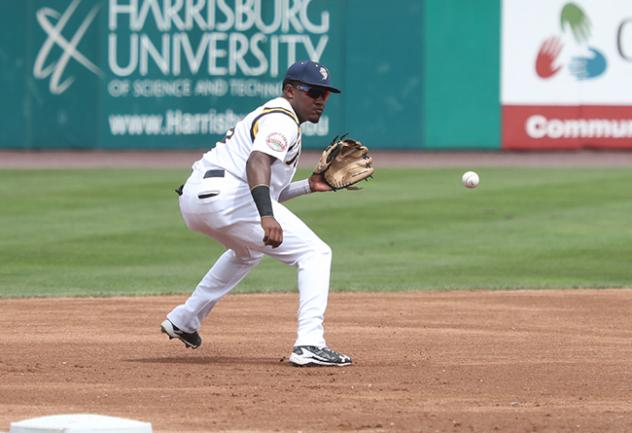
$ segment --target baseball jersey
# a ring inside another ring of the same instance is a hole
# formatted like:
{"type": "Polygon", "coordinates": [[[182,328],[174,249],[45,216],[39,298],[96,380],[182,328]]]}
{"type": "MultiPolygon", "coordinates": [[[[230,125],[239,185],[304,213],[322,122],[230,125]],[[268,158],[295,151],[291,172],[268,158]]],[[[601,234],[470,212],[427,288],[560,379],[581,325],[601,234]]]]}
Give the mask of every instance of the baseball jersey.
{"type": "Polygon", "coordinates": [[[228,131],[224,140],[218,142],[214,148],[205,154],[202,159],[194,164],[193,168],[221,168],[247,183],[246,163],[252,151],[258,151],[277,158],[271,166],[270,193],[272,198],[277,200],[282,190],[290,184],[295,173],[301,149],[301,133],[299,120],[286,98],[278,97],[267,102],[250,113],[243,119],[238,122],[234,128],[228,131]]]}

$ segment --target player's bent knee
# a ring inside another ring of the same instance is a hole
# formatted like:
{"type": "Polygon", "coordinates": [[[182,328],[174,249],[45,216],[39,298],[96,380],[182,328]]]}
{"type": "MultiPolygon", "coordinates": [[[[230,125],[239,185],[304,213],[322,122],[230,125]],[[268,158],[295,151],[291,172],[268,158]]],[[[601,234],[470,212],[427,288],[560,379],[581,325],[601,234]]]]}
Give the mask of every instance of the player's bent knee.
{"type": "Polygon", "coordinates": [[[237,263],[248,266],[253,266],[257,264],[262,260],[263,254],[257,253],[255,254],[252,250],[247,250],[241,251],[229,250],[233,260],[237,263]]]}
{"type": "Polygon", "coordinates": [[[327,244],[323,243],[320,247],[319,250],[319,254],[321,254],[328,257],[330,260],[332,256],[332,249],[327,244]]]}
{"type": "Polygon", "coordinates": [[[310,262],[317,260],[321,262],[331,262],[332,256],[332,249],[328,245],[323,242],[313,245],[312,249],[304,255],[302,259],[305,261],[310,262]]]}

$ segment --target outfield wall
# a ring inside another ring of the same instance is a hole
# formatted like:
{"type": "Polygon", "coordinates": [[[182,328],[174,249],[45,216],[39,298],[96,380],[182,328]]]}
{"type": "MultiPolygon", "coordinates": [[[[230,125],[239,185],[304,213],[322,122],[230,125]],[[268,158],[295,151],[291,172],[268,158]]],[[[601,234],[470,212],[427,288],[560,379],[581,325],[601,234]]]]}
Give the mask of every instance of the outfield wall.
{"type": "Polygon", "coordinates": [[[627,148],[632,134],[632,96],[628,77],[632,71],[632,17],[632,9],[622,0],[579,0],[573,4],[560,0],[494,0],[474,3],[469,0],[397,0],[387,6],[378,0],[12,0],[0,2],[0,67],[2,91],[0,148],[23,149],[202,149],[212,145],[234,121],[262,102],[278,94],[284,70],[296,59],[316,58],[329,66],[333,82],[343,88],[343,95],[333,95],[321,123],[304,127],[304,147],[319,148],[332,136],[346,131],[378,149],[534,149],[592,147],[627,148]]]}

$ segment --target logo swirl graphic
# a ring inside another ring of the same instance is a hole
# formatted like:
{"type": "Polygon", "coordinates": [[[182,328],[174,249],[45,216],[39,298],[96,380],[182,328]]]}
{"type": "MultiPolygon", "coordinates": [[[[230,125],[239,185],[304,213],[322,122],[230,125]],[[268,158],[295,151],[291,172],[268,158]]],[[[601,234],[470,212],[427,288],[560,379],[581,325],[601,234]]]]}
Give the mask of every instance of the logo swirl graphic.
{"type": "MultiPolygon", "coordinates": [[[[588,45],[592,33],[591,29],[592,25],[588,16],[581,7],[573,3],[566,3],[561,12],[560,22],[562,33],[570,30],[577,45],[574,49],[581,49],[583,53],[572,58],[569,64],[565,65],[571,75],[578,81],[592,79],[600,76],[605,73],[608,63],[604,54],[596,48],[588,45]]],[[[560,53],[564,47],[559,36],[552,36],[545,40],[541,45],[536,58],[535,67],[536,74],[543,79],[550,79],[562,69],[563,65],[556,66],[560,53]]]]}
{"type": "Polygon", "coordinates": [[[100,8],[100,5],[94,6],[90,11],[70,40],[63,37],[62,33],[70,18],[75,11],[81,0],[73,0],[63,14],[47,7],[39,9],[36,14],[38,22],[48,37],[37,54],[33,70],[34,78],[43,79],[50,77],[49,90],[54,94],[62,94],[74,81],[74,77],[70,77],[62,81],[62,77],[69,62],[72,58],[95,74],[101,76],[101,70],[76,49],[100,8]],[[51,49],[57,45],[62,49],[63,53],[59,59],[46,65],[51,49]],[[50,20],[57,20],[54,24],[50,20]]]}

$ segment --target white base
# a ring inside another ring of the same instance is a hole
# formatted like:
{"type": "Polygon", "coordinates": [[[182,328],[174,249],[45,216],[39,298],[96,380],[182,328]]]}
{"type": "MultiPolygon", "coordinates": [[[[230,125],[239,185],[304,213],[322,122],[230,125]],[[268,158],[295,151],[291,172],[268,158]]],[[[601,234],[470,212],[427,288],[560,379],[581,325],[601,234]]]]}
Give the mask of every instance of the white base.
{"type": "Polygon", "coordinates": [[[10,433],[152,433],[152,427],[150,423],[127,419],[93,414],[63,414],[29,419],[11,423],[10,429],[10,433]]]}

